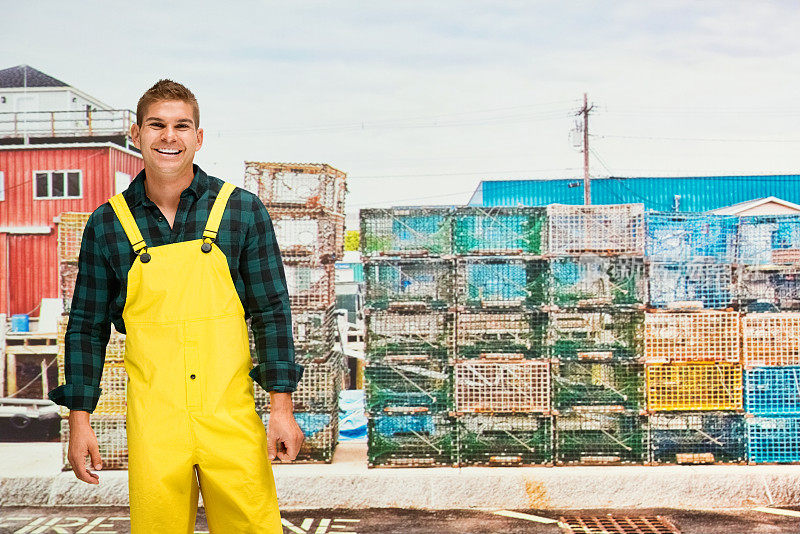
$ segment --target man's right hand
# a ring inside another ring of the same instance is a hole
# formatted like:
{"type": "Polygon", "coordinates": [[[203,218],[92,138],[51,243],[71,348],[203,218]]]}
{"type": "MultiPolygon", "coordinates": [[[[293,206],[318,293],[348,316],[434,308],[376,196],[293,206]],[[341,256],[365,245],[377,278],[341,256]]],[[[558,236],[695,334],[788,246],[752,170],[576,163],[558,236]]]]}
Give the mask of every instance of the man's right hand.
{"type": "Polygon", "coordinates": [[[86,466],[86,456],[91,456],[91,463],[97,471],[103,468],[96,436],[89,422],[89,411],[71,410],[69,417],[70,437],[68,449],[68,460],[77,478],[89,484],[100,484],[98,475],[89,471],[86,466]]]}

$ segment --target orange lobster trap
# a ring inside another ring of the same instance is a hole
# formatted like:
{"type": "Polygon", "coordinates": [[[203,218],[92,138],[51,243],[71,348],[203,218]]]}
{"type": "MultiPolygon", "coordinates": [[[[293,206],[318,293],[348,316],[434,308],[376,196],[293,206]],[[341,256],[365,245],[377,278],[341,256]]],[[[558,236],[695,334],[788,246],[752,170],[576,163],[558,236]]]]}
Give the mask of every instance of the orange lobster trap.
{"type": "Polygon", "coordinates": [[[715,311],[696,313],[645,313],[644,345],[645,349],[645,362],[650,363],[660,363],[702,361],[710,361],[740,363],[740,318],[738,312],[715,311]]]}
{"type": "Polygon", "coordinates": [[[746,368],[757,366],[779,366],[800,365],[800,313],[794,312],[784,312],[780,313],[757,313],[744,316],[742,321],[743,353],[743,363],[746,368]]]}

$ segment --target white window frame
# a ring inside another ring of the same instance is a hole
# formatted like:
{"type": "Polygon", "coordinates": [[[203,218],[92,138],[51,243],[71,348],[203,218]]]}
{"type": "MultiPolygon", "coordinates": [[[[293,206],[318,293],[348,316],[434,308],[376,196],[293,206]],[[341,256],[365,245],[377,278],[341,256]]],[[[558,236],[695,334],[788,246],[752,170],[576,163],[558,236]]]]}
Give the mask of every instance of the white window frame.
{"type": "Polygon", "coordinates": [[[0,201],[4,201],[5,199],[5,176],[4,171],[0,171],[0,201]]]}
{"type": "Polygon", "coordinates": [[[53,170],[36,170],[32,172],[33,194],[34,200],[63,200],[82,199],[84,190],[83,171],[80,169],[57,169],[53,170]],[[54,197],[51,190],[53,173],[64,173],[64,192],[67,193],[67,174],[78,172],[78,176],[80,191],[80,195],[76,196],[69,196],[67,195],[54,197]],[[37,174],[45,173],[47,174],[48,196],[37,196],[37,174]]]}

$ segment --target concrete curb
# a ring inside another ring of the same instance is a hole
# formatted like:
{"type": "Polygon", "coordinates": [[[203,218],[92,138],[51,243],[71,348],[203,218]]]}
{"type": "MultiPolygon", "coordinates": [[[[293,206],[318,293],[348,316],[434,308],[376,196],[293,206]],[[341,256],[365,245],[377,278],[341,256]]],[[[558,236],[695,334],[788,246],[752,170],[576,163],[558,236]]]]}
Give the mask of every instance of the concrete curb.
{"type": "MultiPolygon", "coordinates": [[[[448,509],[525,509],[668,508],[702,510],[770,505],[788,506],[800,504],[800,465],[716,466],[653,466],[489,468],[481,467],[455,468],[415,468],[367,469],[365,444],[343,444],[338,448],[332,464],[273,465],[281,510],[338,508],[353,509],[396,507],[433,510],[448,509]]],[[[0,506],[128,505],[127,470],[99,471],[100,485],[89,485],[77,480],[71,471],[52,473],[52,466],[60,464],[60,458],[37,462],[38,468],[29,474],[8,467],[12,460],[4,447],[0,448],[0,506]]],[[[58,444],[41,444],[51,446],[29,451],[44,454],[61,453],[58,444]]]]}

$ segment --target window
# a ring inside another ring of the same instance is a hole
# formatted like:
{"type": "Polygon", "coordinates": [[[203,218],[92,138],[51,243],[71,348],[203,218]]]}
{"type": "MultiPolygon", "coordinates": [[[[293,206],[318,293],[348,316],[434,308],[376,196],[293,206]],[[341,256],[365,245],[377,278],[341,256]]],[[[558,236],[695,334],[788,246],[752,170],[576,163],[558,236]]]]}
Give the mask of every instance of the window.
{"type": "Polygon", "coordinates": [[[82,171],[78,170],[57,170],[55,171],[34,171],[34,199],[82,198],[82,171]]]}
{"type": "Polygon", "coordinates": [[[5,181],[4,172],[0,170],[0,201],[6,200],[5,199],[5,181]]]}
{"type": "Polygon", "coordinates": [[[115,194],[125,191],[129,185],[131,181],[131,177],[129,174],[117,171],[115,173],[115,194]]]}

